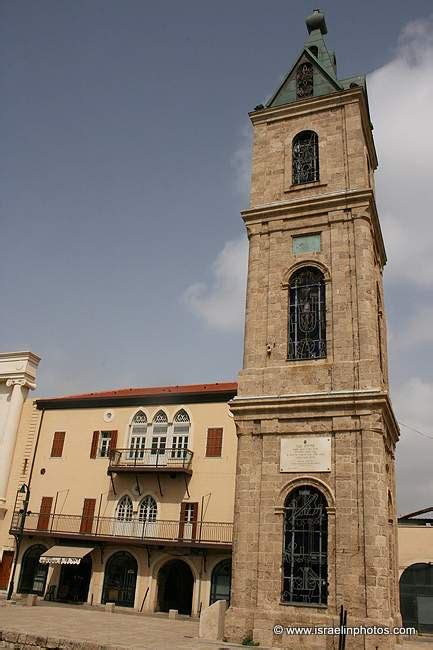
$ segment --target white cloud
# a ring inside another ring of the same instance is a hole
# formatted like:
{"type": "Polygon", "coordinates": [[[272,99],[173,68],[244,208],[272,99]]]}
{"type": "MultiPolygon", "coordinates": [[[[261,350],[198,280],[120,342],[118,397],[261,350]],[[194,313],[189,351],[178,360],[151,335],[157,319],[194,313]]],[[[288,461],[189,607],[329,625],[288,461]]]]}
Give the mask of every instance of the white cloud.
{"type": "Polygon", "coordinates": [[[245,305],[245,294],[248,248],[248,242],[246,236],[240,239],[229,241],[224,246],[212,265],[212,280],[210,285],[202,282],[195,283],[187,288],[183,295],[183,300],[195,314],[199,316],[211,327],[222,330],[229,331],[239,330],[243,324],[245,305]]]}
{"type": "Polygon", "coordinates": [[[377,175],[377,197],[389,262],[386,272],[386,279],[392,283],[404,280],[419,286],[427,286],[433,281],[433,257],[431,253],[433,233],[430,190],[433,167],[432,163],[433,133],[431,126],[431,114],[433,103],[433,17],[409,23],[402,32],[396,54],[393,60],[369,75],[368,82],[372,119],[375,128],[374,133],[379,159],[379,167],[377,175]],[[415,261],[421,257],[424,261],[421,269],[415,261]]]}

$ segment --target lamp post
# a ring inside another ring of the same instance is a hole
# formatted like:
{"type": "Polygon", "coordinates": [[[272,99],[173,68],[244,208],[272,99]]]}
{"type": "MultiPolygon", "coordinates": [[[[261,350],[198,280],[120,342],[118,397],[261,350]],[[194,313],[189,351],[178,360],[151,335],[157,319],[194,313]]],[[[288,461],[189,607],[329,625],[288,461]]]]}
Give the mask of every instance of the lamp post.
{"type": "Polygon", "coordinates": [[[16,548],[13,567],[7,595],[7,600],[11,599],[14,589],[14,581],[21,543],[22,541],[25,524],[25,520],[28,512],[28,507],[30,496],[30,487],[24,482],[17,491],[14,507],[14,517],[17,511],[17,505],[19,496],[24,495],[22,507],[17,513],[19,518],[18,521],[17,532],[12,533],[16,542],[16,548]]]}

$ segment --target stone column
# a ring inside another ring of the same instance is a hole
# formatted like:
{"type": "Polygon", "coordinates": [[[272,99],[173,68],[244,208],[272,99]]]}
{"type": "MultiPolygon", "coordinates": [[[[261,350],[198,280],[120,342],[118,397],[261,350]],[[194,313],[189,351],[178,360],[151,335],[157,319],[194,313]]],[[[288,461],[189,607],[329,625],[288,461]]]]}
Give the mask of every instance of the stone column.
{"type": "Polygon", "coordinates": [[[16,441],[17,433],[24,402],[28,392],[29,388],[35,388],[35,384],[31,383],[24,379],[9,379],[5,382],[8,387],[12,387],[3,437],[0,441],[0,508],[4,508],[6,503],[7,489],[16,441]]]}

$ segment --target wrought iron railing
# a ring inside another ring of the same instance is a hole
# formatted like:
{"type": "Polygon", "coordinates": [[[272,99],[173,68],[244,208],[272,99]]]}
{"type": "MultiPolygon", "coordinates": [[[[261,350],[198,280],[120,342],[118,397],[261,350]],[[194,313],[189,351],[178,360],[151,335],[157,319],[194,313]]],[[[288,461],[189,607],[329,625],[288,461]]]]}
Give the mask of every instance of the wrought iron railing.
{"type": "Polygon", "coordinates": [[[10,533],[22,532],[26,534],[36,534],[62,536],[117,538],[125,538],[147,542],[175,542],[197,544],[232,544],[232,522],[207,522],[202,521],[184,522],[173,520],[146,520],[138,518],[133,518],[120,520],[115,517],[86,517],[78,515],[52,514],[30,512],[24,517],[26,521],[22,522],[22,514],[15,512],[12,519],[10,533]]]}
{"type": "Polygon", "coordinates": [[[127,469],[132,468],[141,469],[149,469],[158,468],[178,470],[181,469],[190,470],[193,454],[192,450],[174,447],[166,448],[157,447],[159,448],[133,448],[115,449],[111,450],[109,457],[109,467],[112,469],[127,469]]]}

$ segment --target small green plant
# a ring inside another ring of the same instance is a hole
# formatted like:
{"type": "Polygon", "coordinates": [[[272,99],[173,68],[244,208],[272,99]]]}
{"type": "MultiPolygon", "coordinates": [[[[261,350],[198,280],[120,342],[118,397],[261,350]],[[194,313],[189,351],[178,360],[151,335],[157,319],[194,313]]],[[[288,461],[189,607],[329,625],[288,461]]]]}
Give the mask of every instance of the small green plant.
{"type": "Polygon", "coordinates": [[[248,631],[243,639],[240,645],[252,647],[256,647],[260,645],[259,642],[255,642],[253,639],[252,632],[248,631]]]}

